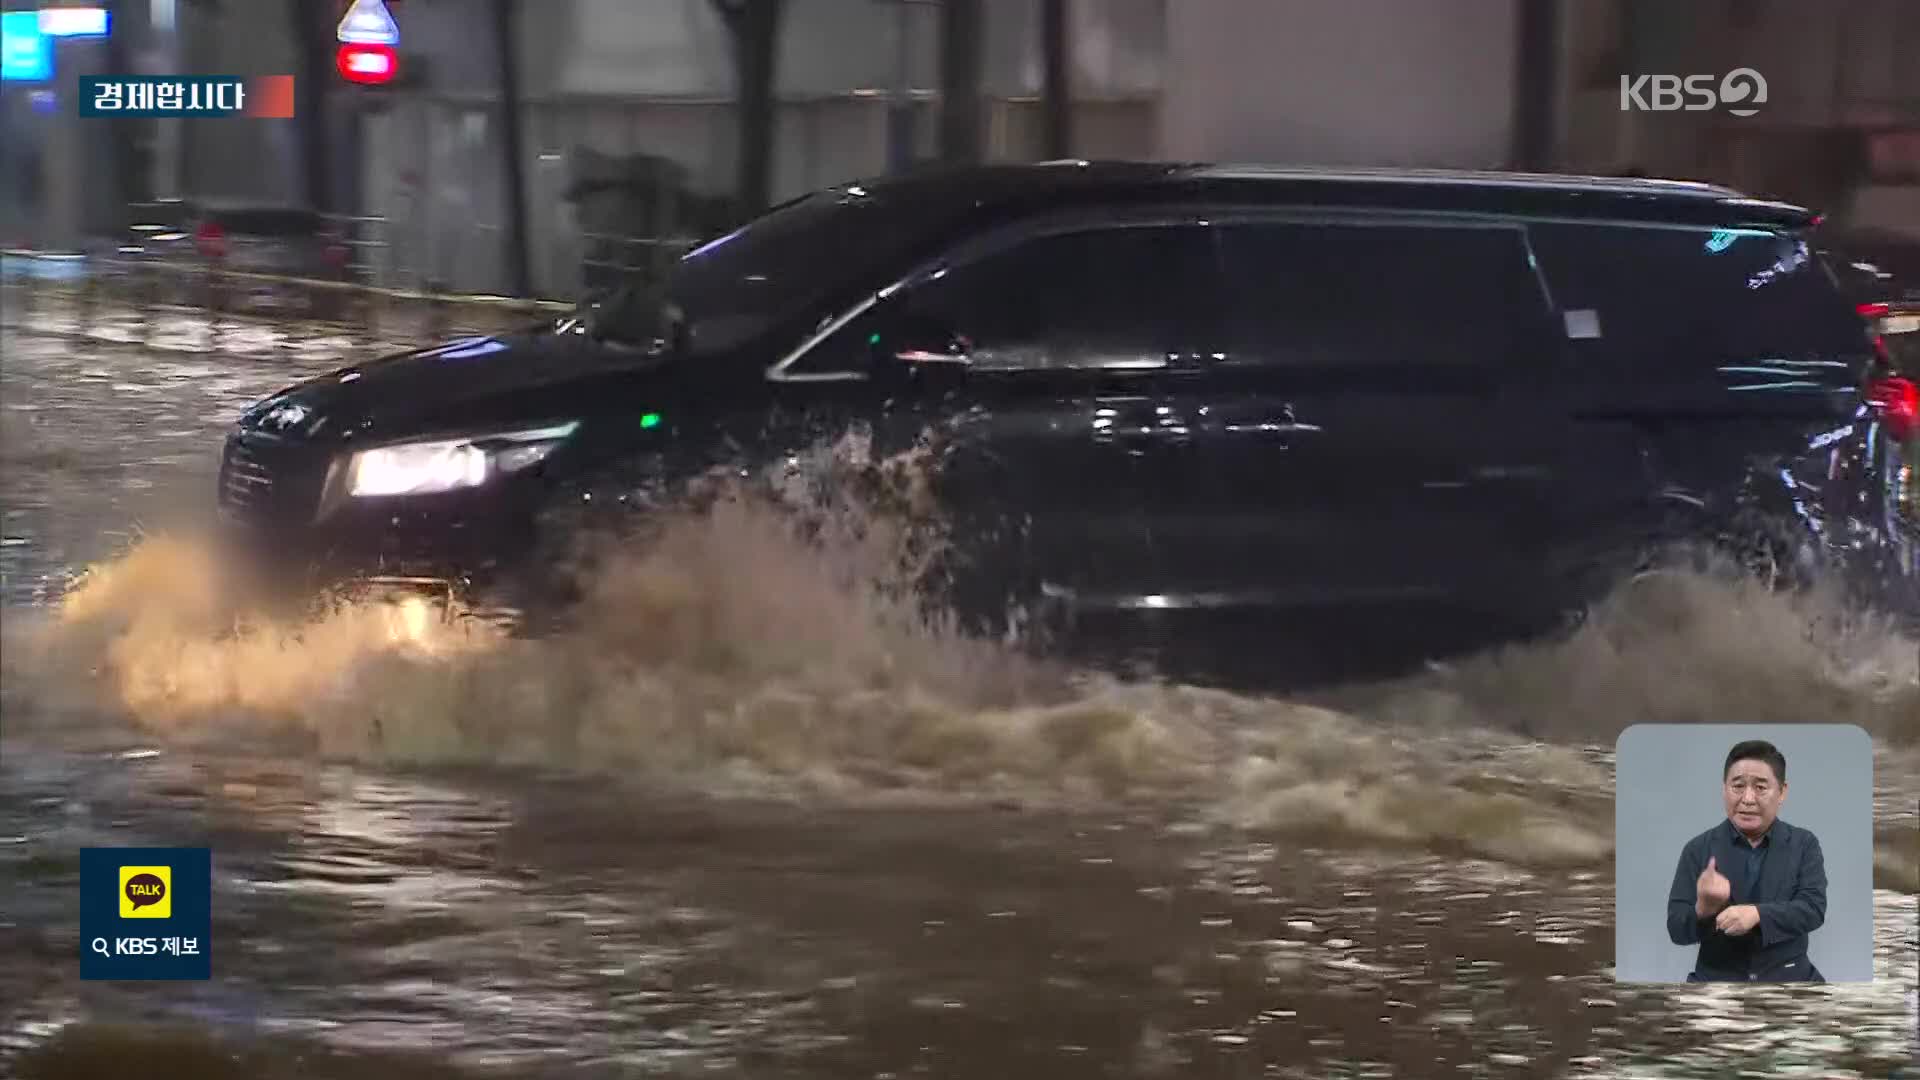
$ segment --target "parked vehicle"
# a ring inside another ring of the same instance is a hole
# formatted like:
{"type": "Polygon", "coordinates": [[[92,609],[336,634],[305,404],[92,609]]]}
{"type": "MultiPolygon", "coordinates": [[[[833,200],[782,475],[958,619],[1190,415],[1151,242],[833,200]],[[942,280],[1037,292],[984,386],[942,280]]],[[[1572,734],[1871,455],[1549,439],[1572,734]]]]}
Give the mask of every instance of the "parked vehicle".
{"type": "Polygon", "coordinates": [[[1484,612],[1574,609],[1665,539],[1729,536],[1792,568],[1833,554],[1890,598],[1913,573],[1906,509],[1888,493],[1901,461],[1885,429],[1913,422],[1873,377],[1868,328],[1810,242],[1810,212],[1706,184],[1612,178],[1067,162],[941,172],[845,185],[797,199],[685,256],[662,295],[634,290],[547,326],[374,359],[289,388],[249,408],[226,443],[219,497],[246,549],[333,580],[370,575],[419,576],[478,591],[539,578],[553,537],[580,526],[578,510],[652,506],[651,494],[716,462],[771,463],[854,424],[870,432],[875,457],[903,451],[930,433],[942,449],[934,487],[971,558],[948,586],[961,608],[990,618],[1011,600],[1044,597],[1075,613],[1347,611],[1453,601],[1484,612]]]}

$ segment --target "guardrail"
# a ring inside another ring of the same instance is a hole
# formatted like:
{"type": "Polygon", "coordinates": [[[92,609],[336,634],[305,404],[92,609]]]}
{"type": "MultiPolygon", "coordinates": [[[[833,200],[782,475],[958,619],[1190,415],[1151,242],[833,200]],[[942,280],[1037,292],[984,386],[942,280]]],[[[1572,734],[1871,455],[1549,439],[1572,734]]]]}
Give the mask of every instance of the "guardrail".
{"type": "Polygon", "coordinates": [[[586,232],[578,234],[580,249],[579,265],[583,282],[589,287],[596,287],[610,280],[635,278],[656,279],[664,278],[681,256],[698,246],[702,241],[692,237],[642,237],[586,232]]]}
{"type": "Polygon", "coordinates": [[[227,270],[215,260],[177,261],[126,259],[76,253],[0,250],[0,317],[9,327],[157,347],[255,354],[317,342],[402,347],[458,336],[494,333],[569,313],[578,305],[560,300],[452,293],[435,288],[395,288],[355,282],[227,270]]]}

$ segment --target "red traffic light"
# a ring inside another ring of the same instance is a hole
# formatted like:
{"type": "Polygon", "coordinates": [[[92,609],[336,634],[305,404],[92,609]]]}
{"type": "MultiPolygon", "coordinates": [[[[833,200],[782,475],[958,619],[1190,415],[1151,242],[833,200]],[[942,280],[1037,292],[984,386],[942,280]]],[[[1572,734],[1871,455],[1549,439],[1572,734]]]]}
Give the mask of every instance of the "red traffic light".
{"type": "Polygon", "coordinates": [[[396,50],[391,46],[379,44],[344,43],[338,46],[336,54],[336,67],[341,76],[349,82],[365,85],[379,85],[391,82],[397,74],[398,60],[396,50]]]}

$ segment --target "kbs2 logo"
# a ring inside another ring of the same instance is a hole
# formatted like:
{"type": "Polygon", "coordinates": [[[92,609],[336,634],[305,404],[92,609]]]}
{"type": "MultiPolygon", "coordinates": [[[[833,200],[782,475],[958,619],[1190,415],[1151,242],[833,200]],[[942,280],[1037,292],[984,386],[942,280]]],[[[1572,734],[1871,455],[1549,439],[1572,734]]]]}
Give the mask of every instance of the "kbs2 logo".
{"type": "Polygon", "coordinates": [[[1737,68],[1722,76],[1701,74],[1684,76],[1670,75],[1620,76],[1620,107],[1622,111],[1702,111],[1725,105],[1730,115],[1742,117],[1754,116],[1759,111],[1754,106],[1766,103],[1768,96],[1767,82],[1759,72],[1750,68],[1737,68]]]}

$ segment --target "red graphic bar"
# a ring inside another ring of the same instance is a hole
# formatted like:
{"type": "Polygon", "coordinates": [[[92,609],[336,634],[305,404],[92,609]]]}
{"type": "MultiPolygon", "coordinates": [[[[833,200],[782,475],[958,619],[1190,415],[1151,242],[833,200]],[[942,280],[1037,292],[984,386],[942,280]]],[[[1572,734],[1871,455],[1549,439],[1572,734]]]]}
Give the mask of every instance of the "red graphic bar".
{"type": "Polygon", "coordinates": [[[289,119],[294,117],[294,77],[290,75],[256,76],[248,80],[245,116],[251,118],[266,118],[289,119]]]}

